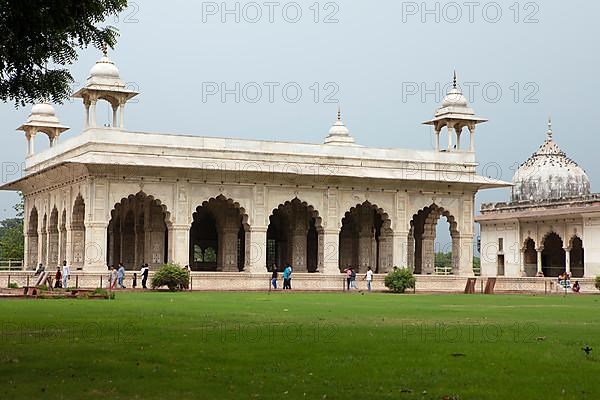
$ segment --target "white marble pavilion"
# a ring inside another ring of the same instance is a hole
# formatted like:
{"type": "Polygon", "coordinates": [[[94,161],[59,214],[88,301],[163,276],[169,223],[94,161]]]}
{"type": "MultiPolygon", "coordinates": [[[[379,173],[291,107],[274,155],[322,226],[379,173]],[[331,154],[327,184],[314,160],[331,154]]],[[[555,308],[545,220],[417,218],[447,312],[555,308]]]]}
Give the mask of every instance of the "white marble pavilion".
{"type": "Polygon", "coordinates": [[[453,271],[456,276],[472,276],[475,195],[480,189],[503,187],[508,184],[476,175],[475,126],[486,121],[476,116],[455,83],[430,122],[436,145],[434,150],[369,148],[357,144],[339,115],[322,144],[295,143],[140,132],[124,128],[126,103],[138,93],[127,89],[115,64],[105,55],[92,68],[86,85],[74,94],[85,105],[85,127],[80,134],[62,142],[59,135],[69,128],[60,123],[51,104],[34,104],[29,119],[19,128],[28,140],[25,176],[0,188],[25,194],[25,231],[26,267],[30,269],[41,263],[51,268],[65,260],[84,273],[98,273],[121,260],[130,271],[147,262],[153,269],[168,261],[189,266],[195,271],[234,273],[244,276],[265,273],[274,264],[292,263],[296,273],[313,273],[313,277],[338,275],[344,267],[353,266],[361,272],[369,266],[381,275],[395,266],[410,266],[418,274],[433,274],[436,225],[443,215],[449,220],[452,239],[453,271]],[[113,126],[97,126],[96,106],[99,101],[109,102],[113,111],[113,126]],[[37,153],[35,142],[47,135],[51,148],[37,153]],[[447,145],[441,146],[441,135],[447,136],[447,145]]]}

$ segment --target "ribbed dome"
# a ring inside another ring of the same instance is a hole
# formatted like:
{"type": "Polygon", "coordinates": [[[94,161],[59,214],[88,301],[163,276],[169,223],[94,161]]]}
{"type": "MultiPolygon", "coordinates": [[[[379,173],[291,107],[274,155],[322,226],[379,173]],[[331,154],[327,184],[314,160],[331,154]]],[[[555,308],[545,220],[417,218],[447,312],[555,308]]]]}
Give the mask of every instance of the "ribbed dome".
{"type": "Polygon", "coordinates": [[[106,78],[119,79],[119,73],[118,69],[114,63],[105,55],[99,60],[94,64],[90,71],[90,79],[95,77],[100,78],[106,78]]]}
{"type": "Polygon", "coordinates": [[[547,138],[538,150],[523,164],[519,168],[513,178],[512,201],[531,201],[538,202],[557,199],[577,197],[590,194],[590,182],[584,170],[574,161],[569,158],[553,140],[551,122],[549,122],[547,138]]]}

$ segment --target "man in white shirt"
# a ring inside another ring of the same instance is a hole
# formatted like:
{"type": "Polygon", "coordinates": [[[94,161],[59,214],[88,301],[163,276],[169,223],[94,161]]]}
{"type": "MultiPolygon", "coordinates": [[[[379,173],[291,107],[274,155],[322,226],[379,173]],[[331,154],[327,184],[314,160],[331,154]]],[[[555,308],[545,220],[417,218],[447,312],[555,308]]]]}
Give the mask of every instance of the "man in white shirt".
{"type": "Polygon", "coordinates": [[[373,277],[373,273],[371,269],[371,267],[368,267],[366,274],[364,278],[367,282],[367,286],[369,293],[371,290],[371,286],[373,277]]]}
{"type": "Polygon", "coordinates": [[[70,275],[70,270],[68,264],[67,266],[67,261],[63,261],[62,274],[63,288],[66,289],[68,284],[68,280],[70,275]]]}

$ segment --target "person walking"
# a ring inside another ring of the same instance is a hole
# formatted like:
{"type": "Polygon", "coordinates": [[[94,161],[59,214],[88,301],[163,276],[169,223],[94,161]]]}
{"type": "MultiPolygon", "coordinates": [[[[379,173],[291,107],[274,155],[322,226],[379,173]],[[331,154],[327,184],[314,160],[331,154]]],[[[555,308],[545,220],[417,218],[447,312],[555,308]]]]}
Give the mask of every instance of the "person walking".
{"type": "Polygon", "coordinates": [[[274,264],[272,268],[272,272],[271,283],[272,286],[276,291],[277,287],[277,283],[278,273],[277,266],[274,264]]]}
{"type": "Polygon", "coordinates": [[[114,289],[117,282],[117,271],[115,267],[113,266],[111,267],[110,278],[110,288],[111,290],[114,289]]]}
{"type": "Polygon", "coordinates": [[[351,289],[352,268],[353,267],[348,266],[344,271],[346,275],[346,287],[347,291],[350,291],[351,289]]]}
{"type": "Polygon", "coordinates": [[[143,289],[147,289],[147,285],[146,287],[149,271],[149,269],[148,264],[144,264],[141,269],[140,272],[142,279],[142,287],[143,289]]]}
{"type": "Polygon", "coordinates": [[[63,288],[66,289],[67,289],[68,285],[68,281],[70,276],[70,269],[68,265],[67,266],[67,261],[63,261],[62,274],[62,280],[63,288]]]}
{"type": "Polygon", "coordinates": [[[135,289],[136,289],[137,285],[137,273],[134,273],[133,275],[132,288],[135,289]]]}
{"type": "Polygon", "coordinates": [[[121,289],[125,288],[124,284],[123,284],[125,273],[125,269],[122,263],[123,262],[120,262],[117,274],[118,287],[121,289]]]}
{"type": "Polygon", "coordinates": [[[366,280],[367,284],[367,288],[370,293],[372,289],[372,285],[373,273],[371,267],[369,267],[368,266],[367,271],[363,279],[366,280]]]}
{"type": "Polygon", "coordinates": [[[57,270],[55,274],[55,282],[54,287],[56,288],[60,288],[62,287],[61,278],[62,280],[62,275],[60,267],[57,266],[57,270]]]}
{"type": "Polygon", "coordinates": [[[288,275],[287,264],[283,269],[283,285],[282,289],[285,290],[287,290],[288,284],[288,275]]]}
{"type": "Polygon", "coordinates": [[[350,285],[351,283],[351,288],[356,289],[357,289],[356,282],[356,272],[352,266],[351,268],[351,280],[350,285]]]}
{"type": "Polygon", "coordinates": [[[292,290],[291,284],[292,276],[292,266],[288,263],[285,269],[285,270],[287,273],[287,290],[292,290]]]}

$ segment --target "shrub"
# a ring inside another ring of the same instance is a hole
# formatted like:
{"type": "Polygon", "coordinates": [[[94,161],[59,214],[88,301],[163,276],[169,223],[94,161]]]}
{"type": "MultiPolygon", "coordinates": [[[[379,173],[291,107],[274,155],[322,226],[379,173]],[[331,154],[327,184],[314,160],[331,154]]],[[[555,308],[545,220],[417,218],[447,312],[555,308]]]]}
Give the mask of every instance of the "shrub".
{"type": "Polygon", "coordinates": [[[14,282],[12,282],[8,284],[8,288],[11,289],[18,289],[18,284],[14,282]]]}
{"type": "Polygon", "coordinates": [[[152,278],[151,287],[154,289],[161,287],[166,286],[172,291],[187,289],[189,285],[189,274],[187,270],[182,269],[179,265],[173,264],[166,264],[157,271],[152,278]]]}
{"type": "Polygon", "coordinates": [[[595,280],[595,286],[599,291],[600,289],[600,276],[597,276],[595,280]]]}
{"type": "Polygon", "coordinates": [[[397,269],[399,268],[394,268],[394,270],[388,274],[385,278],[385,286],[389,289],[395,293],[404,293],[406,289],[411,289],[415,287],[416,280],[411,271],[407,268],[397,269]]]}

